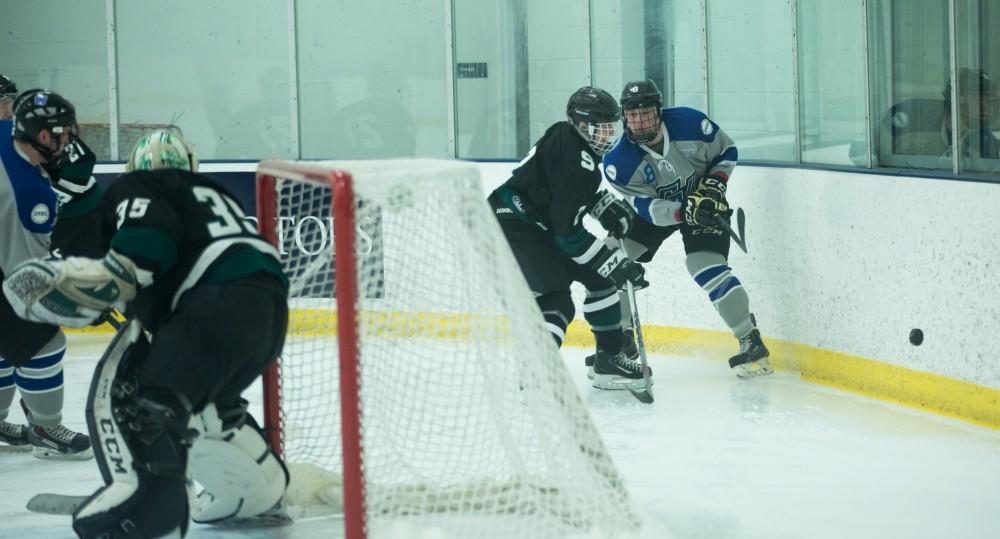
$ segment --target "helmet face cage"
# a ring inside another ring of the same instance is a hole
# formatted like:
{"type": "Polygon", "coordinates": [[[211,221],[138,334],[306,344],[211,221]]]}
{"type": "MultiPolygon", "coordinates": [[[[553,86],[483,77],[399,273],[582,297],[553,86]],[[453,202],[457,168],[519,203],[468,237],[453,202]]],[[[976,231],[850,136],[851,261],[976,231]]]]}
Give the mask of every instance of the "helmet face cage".
{"type": "Polygon", "coordinates": [[[587,86],[579,89],[571,96],[567,105],[567,117],[580,134],[598,155],[603,155],[613,147],[618,139],[618,123],[621,118],[621,112],[617,102],[609,93],[599,88],[587,86]],[[585,128],[580,128],[580,123],[586,124],[585,128]]]}
{"type": "Polygon", "coordinates": [[[126,165],[126,172],[142,170],[176,169],[197,172],[198,168],[198,160],[194,148],[188,144],[178,135],[166,130],[156,130],[142,137],[136,144],[126,165]]]}
{"type": "Polygon", "coordinates": [[[640,144],[650,142],[658,136],[660,123],[660,112],[662,108],[662,95],[654,81],[650,80],[633,81],[626,84],[622,92],[621,105],[624,115],[623,119],[625,135],[631,140],[640,144]]]}

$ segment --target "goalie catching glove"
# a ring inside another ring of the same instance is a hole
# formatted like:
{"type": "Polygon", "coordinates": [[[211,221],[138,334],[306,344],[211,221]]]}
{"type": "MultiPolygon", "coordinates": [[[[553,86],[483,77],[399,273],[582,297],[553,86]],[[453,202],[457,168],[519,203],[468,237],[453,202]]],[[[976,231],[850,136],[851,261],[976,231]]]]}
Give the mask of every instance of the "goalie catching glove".
{"type": "Polygon", "coordinates": [[[121,305],[133,299],[137,292],[136,269],[132,261],[112,250],[102,259],[97,260],[83,257],[35,259],[20,264],[3,282],[3,292],[18,316],[29,321],[53,324],[69,327],[85,327],[97,321],[107,309],[121,305]]]}
{"type": "Polygon", "coordinates": [[[726,217],[729,213],[729,207],[725,198],[726,183],[714,176],[709,176],[701,179],[693,193],[686,198],[684,209],[684,220],[687,225],[713,228],[716,224],[715,216],[726,217]]]}
{"type": "Polygon", "coordinates": [[[612,236],[617,239],[625,237],[632,225],[635,214],[631,207],[623,200],[615,197],[605,190],[601,190],[596,193],[594,202],[590,210],[590,215],[599,221],[602,226],[612,236]]]}

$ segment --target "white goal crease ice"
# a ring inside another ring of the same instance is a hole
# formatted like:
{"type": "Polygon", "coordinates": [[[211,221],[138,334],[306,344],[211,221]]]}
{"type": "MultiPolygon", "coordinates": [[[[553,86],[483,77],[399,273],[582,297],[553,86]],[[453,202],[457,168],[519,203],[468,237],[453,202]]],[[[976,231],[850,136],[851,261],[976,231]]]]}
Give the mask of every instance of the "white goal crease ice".
{"type": "Polygon", "coordinates": [[[641,531],[630,497],[575,387],[487,203],[475,164],[430,159],[348,162],[261,162],[258,171],[258,217],[264,234],[279,245],[293,294],[289,334],[280,363],[265,380],[265,414],[272,441],[289,462],[293,478],[288,497],[294,515],[324,510],[343,510],[347,537],[391,538],[399,528],[434,531],[435,537],[530,538],[633,536],[641,531]]]}

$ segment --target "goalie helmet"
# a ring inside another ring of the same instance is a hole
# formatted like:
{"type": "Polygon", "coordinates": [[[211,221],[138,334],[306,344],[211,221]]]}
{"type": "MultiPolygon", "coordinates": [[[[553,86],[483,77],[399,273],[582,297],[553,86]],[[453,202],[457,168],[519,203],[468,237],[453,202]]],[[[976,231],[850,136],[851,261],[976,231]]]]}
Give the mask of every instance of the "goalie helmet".
{"type": "Polygon", "coordinates": [[[567,116],[572,124],[598,155],[602,156],[613,147],[617,140],[617,123],[621,118],[621,111],[618,104],[610,94],[604,90],[596,87],[587,86],[579,89],[571,95],[567,105],[567,116]],[[586,123],[586,129],[580,127],[580,123],[586,123]]]}
{"type": "Polygon", "coordinates": [[[151,132],[140,139],[136,144],[126,165],[126,172],[141,170],[178,169],[193,172],[198,172],[198,159],[194,148],[182,139],[180,134],[164,129],[151,132]]]}
{"type": "Polygon", "coordinates": [[[621,106],[626,116],[623,123],[626,136],[631,140],[640,144],[652,141],[659,134],[660,114],[663,102],[661,93],[654,81],[648,79],[641,81],[634,81],[627,83],[623,89],[621,97],[621,106]],[[648,122],[643,122],[643,125],[634,125],[630,127],[627,112],[646,108],[651,108],[656,119],[650,119],[652,125],[644,125],[648,122]]]}
{"type": "Polygon", "coordinates": [[[77,123],[74,106],[67,100],[59,94],[43,89],[33,89],[21,93],[16,99],[13,106],[13,136],[15,140],[36,143],[39,132],[44,129],[57,136],[67,131],[75,132],[77,123]]]}

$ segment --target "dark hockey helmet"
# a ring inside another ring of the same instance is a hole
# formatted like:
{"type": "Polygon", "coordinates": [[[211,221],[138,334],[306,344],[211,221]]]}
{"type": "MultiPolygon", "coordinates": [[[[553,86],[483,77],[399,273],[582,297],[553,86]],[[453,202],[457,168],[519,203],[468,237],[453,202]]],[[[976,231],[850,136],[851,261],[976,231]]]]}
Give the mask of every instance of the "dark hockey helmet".
{"type": "Polygon", "coordinates": [[[17,97],[13,106],[13,135],[16,140],[30,142],[37,147],[37,141],[38,133],[44,129],[49,130],[53,135],[58,136],[68,131],[75,132],[77,124],[74,105],[57,93],[42,89],[33,89],[24,92],[17,97]]]}
{"type": "Polygon", "coordinates": [[[620,100],[622,109],[624,113],[638,109],[651,108],[654,112],[655,117],[648,120],[652,125],[634,126],[630,127],[627,118],[623,119],[625,134],[631,140],[637,143],[645,143],[654,140],[659,133],[660,113],[663,104],[662,95],[654,81],[648,79],[641,81],[631,81],[624,86],[620,100]]]}
{"type": "Polygon", "coordinates": [[[617,140],[617,124],[621,118],[621,111],[618,104],[610,94],[602,89],[590,86],[585,86],[574,92],[569,99],[567,106],[567,116],[573,125],[599,156],[603,155],[613,147],[617,140]],[[585,123],[587,128],[581,128],[580,123],[585,123]]]}
{"type": "Polygon", "coordinates": [[[0,74],[0,98],[8,96],[13,97],[18,93],[16,85],[9,77],[3,74],[0,74]]]}
{"type": "MultiPolygon", "coordinates": [[[[1000,111],[1000,98],[995,81],[983,69],[960,68],[958,72],[959,104],[961,117],[968,118],[974,113],[984,123],[996,120],[1000,111]],[[977,104],[976,98],[980,99],[977,104]],[[977,111],[972,109],[978,107],[977,111]]],[[[952,87],[950,77],[946,82],[943,94],[945,113],[950,115],[952,94],[952,87]]]]}

